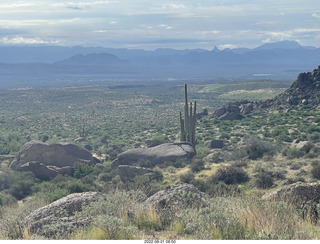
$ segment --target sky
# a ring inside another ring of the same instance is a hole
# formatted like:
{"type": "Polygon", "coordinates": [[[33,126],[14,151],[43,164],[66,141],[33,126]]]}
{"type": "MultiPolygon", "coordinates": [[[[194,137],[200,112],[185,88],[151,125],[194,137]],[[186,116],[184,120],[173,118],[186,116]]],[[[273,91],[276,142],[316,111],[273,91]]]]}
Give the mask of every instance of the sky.
{"type": "Polygon", "coordinates": [[[231,48],[253,48],[266,43],[288,40],[296,41],[303,46],[309,46],[320,47],[320,9],[319,0],[186,0],[182,1],[156,0],[86,0],[72,1],[50,0],[30,0],[26,1],[0,0],[0,45],[52,45],[73,46],[77,45],[94,47],[99,46],[108,47],[153,50],[157,48],[192,49],[199,48],[211,50],[216,46],[220,49],[231,48]]]}

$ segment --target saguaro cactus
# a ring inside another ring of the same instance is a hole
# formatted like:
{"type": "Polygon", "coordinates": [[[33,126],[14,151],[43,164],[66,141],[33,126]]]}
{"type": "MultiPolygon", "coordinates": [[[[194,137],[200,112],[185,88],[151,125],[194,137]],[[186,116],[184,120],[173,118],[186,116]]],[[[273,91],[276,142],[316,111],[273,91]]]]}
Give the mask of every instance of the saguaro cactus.
{"type": "Polygon", "coordinates": [[[185,96],[184,115],[184,120],[183,118],[181,110],[180,113],[180,119],[181,131],[181,135],[180,140],[189,142],[195,145],[195,134],[196,114],[196,102],[195,100],[194,105],[191,101],[189,105],[188,103],[187,90],[187,84],[185,84],[185,96]]]}

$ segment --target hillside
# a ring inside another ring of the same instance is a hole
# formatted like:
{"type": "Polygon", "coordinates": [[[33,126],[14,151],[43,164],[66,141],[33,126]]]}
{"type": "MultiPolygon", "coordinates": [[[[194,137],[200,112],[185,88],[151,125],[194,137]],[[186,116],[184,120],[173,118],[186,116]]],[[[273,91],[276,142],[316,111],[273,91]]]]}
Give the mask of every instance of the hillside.
{"type": "Polygon", "coordinates": [[[0,239],[158,239],[162,240],[199,239],[269,239],[307,240],[319,238],[319,207],[318,203],[320,171],[320,115],[318,95],[319,67],[313,71],[300,74],[292,84],[267,80],[205,84],[188,84],[188,96],[190,101],[197,100],[196,145],[178,143],[180,136],[179,112],[184,110],[184,87],[179,84],[153,85],[100,85],[45,88],[1,89],[0,101],[2,105],[0,121],[3,129],[0,133],[0,239]],[[214,111],[230,103],[241,105],[238,100],[249,95],[253,109],[234,120],[221,120],[215,117],[214,111]],[[287,98],[293,97],[296,102],[292,103],[287,98]],[[267,100],[261,102],[261,93],[267,100]]]}

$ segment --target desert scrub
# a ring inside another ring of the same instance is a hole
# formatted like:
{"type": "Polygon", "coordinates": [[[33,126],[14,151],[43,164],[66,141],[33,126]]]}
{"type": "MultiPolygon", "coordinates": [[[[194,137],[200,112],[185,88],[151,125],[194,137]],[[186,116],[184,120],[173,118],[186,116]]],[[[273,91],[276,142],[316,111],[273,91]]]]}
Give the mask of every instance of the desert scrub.
{"type": "Polygon", "coordinates": [[[172,229],[179,234],[187,235],[188,238],[204,240],[216,239],[227,240],[246,239],[246,231],[244,225],[240,223],[236,216],[234,214],[232,209],[231,198],[214,198],[207,207],[199,209],[185,209],[177,213],[175,220],[172,225],[172,229]]]}
{"type": "Polygon", "coordinates": [[[319,180],[320,178],[320,162],[318,161],[313,161],[311,164],[312,168],[311,169],[311,173],[312,177],[319,180]]]}
{"type": "Polygon", "coordinates": [[[245,170],[241,167],[237,167],[236,165],[232,165],[228,166],[219,168],[213,176],[211,176],[211,180],[214,182],[215,181],[222,181],[226,184],[228,185],[231,184],[238,184],[246,182],[249,180],[249,177],[245,170]]]}
{"type": "Polygon", "coordinates": [[[240,222],[246,226],[247,234],[250,239],[266,239],[277,240],[312,239],[312,238],[305,227],[304,221],[300,218],[297,210],[291,205],[281,202],[265,201],[259,198],[252,197],[250,198],[245,198],[237,199],[238,201],[232,202],[237,204],[235,208],[235,214],[238,218],[240,222]]]}
{"type": "Polygon", "coordinates": [[[83,210],[81,212],[77,213],[77,217],[82,218],[88,218],[92,220],[91,225],[85,229],[79,229],[76,234],[73,238],[78,240],[79,236],[85,239],[134,239],[134,235],[137,231],[137,227],[132,223],[128,216],[128,213],[131,208],[146,198],[146,196],[140,191],[116,191],[106,194],[104,198],[85,206],[83,206],[83,210]]]}
{"type": "Polygon", "coordinates": [[[259,198],[251,197],[217,197],[212,199],[209,206],[199,209],[186,209],[177,213],[175,220],[171,226],[172,230],[181,235],[185,235],[191,239],[220,239],[224,240],[231,239],[237,240],[241,239],[262,240],[260,239],[273,240],[279,240],[312,239],[313,235],[309,233],[304,221],[299,216],[297,210],[292,206],[282,202],[272,202],[264,201],[259,198]]]}

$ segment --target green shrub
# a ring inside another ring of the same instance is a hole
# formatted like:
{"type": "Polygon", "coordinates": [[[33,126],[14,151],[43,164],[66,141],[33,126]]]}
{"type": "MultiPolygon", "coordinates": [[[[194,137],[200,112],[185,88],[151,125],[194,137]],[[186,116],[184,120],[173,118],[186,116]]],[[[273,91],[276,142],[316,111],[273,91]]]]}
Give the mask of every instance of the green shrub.
{"type": "Polygon", "coordinates": [[[180,177],[179,177],[181,182],[191,184],[194,179],[194,175],[191,171],[187,171],[186,173],[180,175],[180,177]]]}
{"type": "Polygon", "coordinates": [[[95,171],[95,169],[94,167],[89,165],[86,163],[76,162],[78,163],[75,163],[74,169],[73,176],[79,179],[79,178],[83,178],[85,176],[90,174],[95,171]]]}
{"type": "Polygon", "coordinates": [[[32,181],[26,181],[22,182],[19,182],[12,185],[9,190],[10,194],[16,198],[16,199],[20,200],[26,197],[27,196],[31,195],[33,192],[32,187],[34,186],[34,182],[32,181]]]}
{"type": "Polygon", "coordinates": [[[254,176],[254,185],[259,188],[266,189],[267,189],[273,186],[274,182],[273,177],[269,174],[265,172],[260,172],[254,176]]]}
{"type": "Polygon", "coordinates": [[[289,159],[300,158],[304,156],[306,154],[304,150],[299,149],[295,147],[290,148],[286,149],[283,151],[283,155],[289,158],[289,159]]]}
{"type": "Polygon", "coordinates": [[[204,164],[203,160],[196,160],[196,159],[190,164],[190,168],[192,172],[199,172],[205,168],[204,165],[204,164]]]}
{"type": "Polygon", "coordinates": [[[70,194],[73,193],[79,193],[84,192],[89,190],[89,187],[81,182],[75,181],[77,182],[71,182],[67,184],[66,183],[66,188],[70,194]]]}
{"type": "Polygon", "coordinates": [[[269,142],[267,141],[261,140],[257,138],[249,138],[245,140],[245,145],[243,148],[236,150],[235,154],[237,158],[241,159],[242,158],[248,157],[250,159],[255,160],[261,158],[266,155],[269,156],[273,156],[276,152],[276,147],[269,142]]]}
{"type": "Polygon", "coordinates": [[[214,173],[214,178],[218,180],[218,181],[222,181],[226,184],[237,184],[246,182],[249,180],[249,176],[248,175],[243,168],[235,166],[236,165],[230,165],[232,166],[223,167],[219,168],[215,174],[214,173]]]}
{"type": "Polygon", "coordinates": [[[156,169],[153,171],[153,174],[151,178],[156,181],[161,182],[162,182],[164,177],[162,172],[160,171],[162,170],[156,169]]]}

